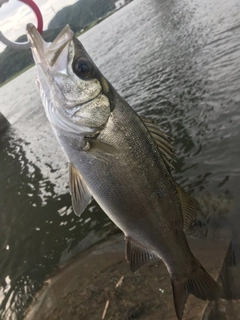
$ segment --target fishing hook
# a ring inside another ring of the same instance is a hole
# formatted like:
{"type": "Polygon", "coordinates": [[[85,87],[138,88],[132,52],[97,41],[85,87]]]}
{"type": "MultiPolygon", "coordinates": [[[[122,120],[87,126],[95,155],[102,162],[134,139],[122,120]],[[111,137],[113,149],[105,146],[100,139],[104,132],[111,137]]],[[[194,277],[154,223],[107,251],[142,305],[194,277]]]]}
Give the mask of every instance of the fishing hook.
{"type": "MultiPolygon", "coordinates": [[[[40,10],[36,4],[33,0],[19,0],[27,5],[32,9],[36,16],[38,24],[37,29],[39,32],[41,34],[43,30],[43,20],[42,15],[40,10]]],[[[16,49],[27,49],[31,47],[31,45],[29,41],[20,43],[21,42],[15,42],[11,41],[5,37],[1,31],[0,32],[0,41],[11,48],[16,49]]],[[[0,0],[0,7],[5,3],[6,3],[10,0],[0,0]]]]}

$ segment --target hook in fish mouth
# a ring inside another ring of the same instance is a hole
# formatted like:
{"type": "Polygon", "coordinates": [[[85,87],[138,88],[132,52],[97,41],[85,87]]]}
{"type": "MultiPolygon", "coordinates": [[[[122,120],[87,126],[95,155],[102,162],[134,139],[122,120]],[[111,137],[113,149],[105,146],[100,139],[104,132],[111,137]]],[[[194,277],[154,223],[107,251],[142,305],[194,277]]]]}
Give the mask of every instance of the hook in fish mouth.
{"type": "Polygon", "coordinates": [[[69,25],[66,25],[55,39],[53,42],[46,42],[33,24],[29,23],[26,28],[27,36],[30,42],[34,58],[36,63],[41,63],[46,62],[52,67],[66,46],[73,38],[74,34],[72,30],[70,29],[69,25]]]}

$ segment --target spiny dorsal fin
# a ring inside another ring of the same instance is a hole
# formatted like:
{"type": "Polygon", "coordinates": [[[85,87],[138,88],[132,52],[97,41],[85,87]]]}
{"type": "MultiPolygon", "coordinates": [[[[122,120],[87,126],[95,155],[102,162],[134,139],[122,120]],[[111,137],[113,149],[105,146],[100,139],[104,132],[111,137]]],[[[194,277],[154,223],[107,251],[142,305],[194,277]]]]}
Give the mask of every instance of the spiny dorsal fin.
{"type": "Polygon", "coordinates": [[[143,121],[148,130],[156,144],[157,144],[159,150],[162,156],[164,161],[168,167],[174,169],[174,166],[170,163],[174,161],[174,157],[175,155],[173,151],[173,147],[169,141],[174,140],[168,136],[162,131],[161,131],[159,127],[151,121],[147,119],[142,119],[143,121]]]}
{"type": "Polygon", "coordinates": [[[81,214],[85,209],[91,200],[91,196],[90,192],[81,175],[77,169],[70,163],[69,164],[69,175],[70,189],[72,201],[72,205],[75,213],[78,216],[82,215],[81,214]]]}
{"type": "Polygon", "coordinates": [[[199,203],[194,199],[187,194],[179,185],[175,182],[176,187],[180,200],[182,210],[184,225],[184,230],[187,230],[194,219],[196,219],[197,215],[197,212],[201,211],[201,207],[199,203]]]}
{"type": "Polygon", "coordinates": [[[128,237],[126,237],[126,259],[130,264],[130,269],[133,273],[134,272],[142,266],[150,262],[157,260],[159,260],[159,257],[141,246],[128,237]]]}

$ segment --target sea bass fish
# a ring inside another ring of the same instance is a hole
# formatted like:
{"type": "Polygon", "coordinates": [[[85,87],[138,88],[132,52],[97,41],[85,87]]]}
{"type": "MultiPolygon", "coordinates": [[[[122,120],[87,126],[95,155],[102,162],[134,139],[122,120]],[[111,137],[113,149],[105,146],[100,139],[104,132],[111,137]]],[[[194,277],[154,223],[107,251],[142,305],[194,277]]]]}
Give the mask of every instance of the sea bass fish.
{"type": "Polygon", "coordinates": [[[79,217],[93,197],[109,217],[124,232],[126,244],[126,258],[133,272],[145,264],[156,259],[162,259],[166,266],[170,275],[177,318],[181,320],[188,295],[192,294],[201,299],[214,300],[220,297],[221,289],[192,253],[188,245],[184,232],[189,226],[199,207],[198,203],[183,191],[174,180],[171,174],[172,147],[168,137],[157,125],[148,120],[141,118],[116,91],[101,73],[68,25],[66,26],[52,43],[45,42],[34,26],[30,23],[27,27],[27,34],[32,46],[32,53],[37,69],[37,82],[46,115],[61,146],[69,162],[70,186],[73,208],[79,217]]]}

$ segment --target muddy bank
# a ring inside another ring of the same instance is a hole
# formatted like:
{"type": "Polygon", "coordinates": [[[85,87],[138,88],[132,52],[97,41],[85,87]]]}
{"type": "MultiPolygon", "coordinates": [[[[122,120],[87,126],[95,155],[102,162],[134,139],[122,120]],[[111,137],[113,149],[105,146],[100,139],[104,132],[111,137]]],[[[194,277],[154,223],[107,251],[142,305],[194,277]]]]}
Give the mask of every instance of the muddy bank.
{"type": "MultiPolygon", "coordinates": [[[[173,303],[172,294],[168,273],[165,266],[161,261],[144,266],[134,273],[130,272],[129,267],[124,258],[124,243],[122,235],[114,235],[109,240],[93,247],[76,257],[67,264],[59,269],[55,275],[48,280],[29,309],[25,320],[77,320],[81,319],[86,320],[104,319],[109,320],[128,320],[133,319],[152,320],[167,319],[172,320],[176,319],[173,303]]],[[[189,239],[189,243],[195,255],[214,278],[218,279],[230,243],[229,238],[210,240],[189,239]]],[[[210,313],[209,304],[190,295],[185,310],[184,319],[207,319],[210,313]]]]}

